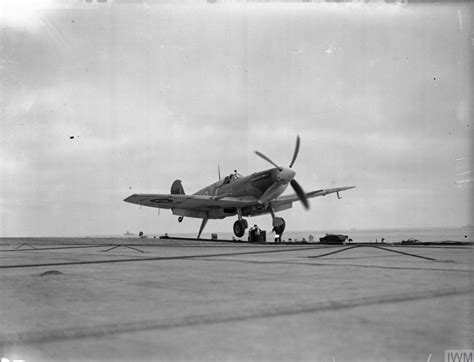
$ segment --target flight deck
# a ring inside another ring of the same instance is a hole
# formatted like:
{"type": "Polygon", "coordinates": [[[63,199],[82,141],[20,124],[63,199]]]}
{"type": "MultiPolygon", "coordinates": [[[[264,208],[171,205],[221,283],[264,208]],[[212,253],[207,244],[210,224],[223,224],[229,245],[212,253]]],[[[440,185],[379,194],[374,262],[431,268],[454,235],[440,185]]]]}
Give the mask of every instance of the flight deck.
{"type": "Polygon", "coordinates": [[[386,246],[386,250],[378,248],[318,245],[285,245],[237,243],[219,243],[208,241],[153,239],[85,239],[3,239],[0,248],[0,306],[2,326],[0,333],[0,354],[7,359],[40,360],[118,359],[129,360],[197,360],[352,360],[381,361],[385,360],[442,361],[445,349],[472,349],[473,273],[472,246],[454,246],[397,248],[386,246]]]}

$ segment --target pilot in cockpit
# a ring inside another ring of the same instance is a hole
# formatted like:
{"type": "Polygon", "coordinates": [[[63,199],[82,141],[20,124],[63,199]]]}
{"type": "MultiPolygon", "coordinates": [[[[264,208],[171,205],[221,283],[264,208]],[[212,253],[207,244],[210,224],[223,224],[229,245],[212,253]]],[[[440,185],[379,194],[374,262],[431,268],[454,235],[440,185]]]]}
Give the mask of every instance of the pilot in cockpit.
{"type": "Polygon", "coordinates": [[[237,170],[234,170],[234,173],[229,175],[224,178],[224,184],[226,184],[234,181],[242,177],[240,174],[238,174],[237,170]]]}

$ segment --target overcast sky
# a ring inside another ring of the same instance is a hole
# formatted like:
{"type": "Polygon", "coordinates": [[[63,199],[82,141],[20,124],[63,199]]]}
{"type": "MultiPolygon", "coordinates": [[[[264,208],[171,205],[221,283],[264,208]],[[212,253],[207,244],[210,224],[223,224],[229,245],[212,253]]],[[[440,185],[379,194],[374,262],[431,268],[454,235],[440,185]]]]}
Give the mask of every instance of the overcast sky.
{"type": "MultiPolygon", "coordinates": [[[[180,225],[170,211],[145,208],[122,202],[131,193],[168,193],[173,180],[180,178],[188,194],[216,181],[218,163],[225,174],[235,169],[245,175],[270,166],[252,152],[259,149],[281,165],[289,165],[297,133],[301,136],[300,155],[295,164],[296,178],[306,191],[335,186],[357,185],[356,189],[343,192],[341,201],[334,195],[311,199],[312,209],[306,213],[298,202],[293,209],[281,213],[289,230],[443,226],[468,225],[472,214],[471,103],[471,12],[468,4],[411,6],[350,4],[156,5],[75,5],[74,9],[52,5],[23,8],[9,1],[0,4],[0,236],[59,236],[120,234],[126,231],[153,233],[197,232],[201,220],[187,219],[180,225]]],[[[206,232],[232,231],[233,217],[222,221],[209,221],[206,232]]],[[[271,216],[252,219],[265,229],[271,229],[271,216]]]]}

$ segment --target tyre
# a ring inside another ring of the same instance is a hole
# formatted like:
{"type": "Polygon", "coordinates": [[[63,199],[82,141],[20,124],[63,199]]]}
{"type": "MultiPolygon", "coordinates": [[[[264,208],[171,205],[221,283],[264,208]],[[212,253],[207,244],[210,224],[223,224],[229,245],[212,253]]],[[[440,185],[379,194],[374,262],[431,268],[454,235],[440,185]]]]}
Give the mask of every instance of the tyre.
{"type": "Polygon", "coordinates": [[[282,224],[274,228],[275,233],[279,235],[280,235],[284,232],[285,228],[285,222],[283,218],[277,218],[280,219],[282,222],[282,224]]]}
{"type": "Polygon", "coordinates": [[[245,233],[245,225],[243,221],[238,220],[234,223],[233,228],[234,234],[238,237],[242,237],[245,233]]]}

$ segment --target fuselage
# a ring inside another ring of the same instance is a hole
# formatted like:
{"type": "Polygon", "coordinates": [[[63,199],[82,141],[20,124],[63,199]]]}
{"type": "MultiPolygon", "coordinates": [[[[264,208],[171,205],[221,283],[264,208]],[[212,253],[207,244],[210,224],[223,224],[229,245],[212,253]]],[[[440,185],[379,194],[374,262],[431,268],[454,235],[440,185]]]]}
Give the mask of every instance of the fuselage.
{"type": "MultiPolygon", "coordinates": [[[[244,216],[254,216],[270,213],[270,202],[284,192],[296,173],[292,169],[282,167],[280,168],[273,168],[257,172],[247,176],[242,176],[238,174],[232,174],[223,178],[212,184],[198,191],[194,195],[212,196],[218,198],[232,197],[233,198],[250,198],[256,201],[253,205],[241,208],[240,212],[244,216]]],[[[172,209],[173,214],[188,217],[216,219],[220,219],[237,214],[238,210],[234,207],[228,208],[211,208],[207,211],[196,211],[177,208],[172,209]]],[[[273,207],[274,211],[279,211],[291,208],[291,203],[273,207]]]]}
{"type": "Polygon", "coordinates": [[[272,168],[262,171],[256,172],[247,176],[235,176],[234,174],[227,176],[195,193],[195,195],[201,195],[221,197],[254,197],[259,200],[271,186],[277,185],[280,186],[275,190],[274,197],[277,197],[283,193],[294,175],[294,171],[286,168],[272,168]]]}

